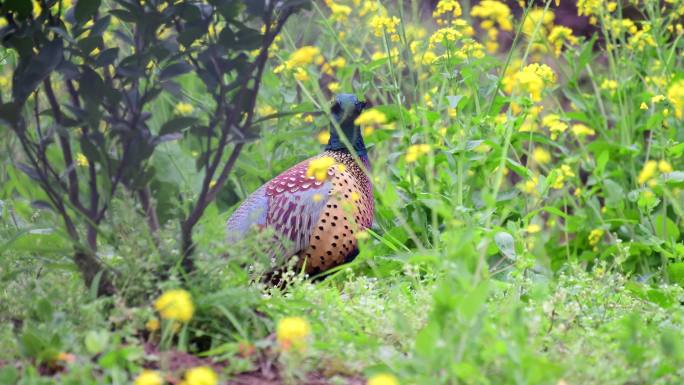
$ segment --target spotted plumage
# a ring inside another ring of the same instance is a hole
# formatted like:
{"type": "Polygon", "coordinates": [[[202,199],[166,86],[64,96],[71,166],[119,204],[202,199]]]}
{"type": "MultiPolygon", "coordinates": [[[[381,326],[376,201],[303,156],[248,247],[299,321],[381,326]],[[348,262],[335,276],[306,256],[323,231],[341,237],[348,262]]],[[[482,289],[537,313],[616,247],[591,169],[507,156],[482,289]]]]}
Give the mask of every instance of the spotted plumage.
{"type": "Polygon", "coordinates": [[[349,150],[342,142],[335,127],[331,127],[331,138],[324,152],[296,165],[274,178],[250,195],[228,220],[227,229],[229,242],[238,240],[254,229],[269,227],[279,236],[286,240],[273,247],[274,253],[287,257],[297,254],[307,273],[316,274],[349,261],[358,254],[356,233],[372,226],[374,209],[372,186],[367,174],[369,170],[369,162],[359,128],[352,123],[365,105],[353,96],[344,94],[338,96],[332,110],[334,117],[362,164],[357,164],[349,150]],[[324,157],[332,158],[335,164],[328,168],[326,178],[320,181],[307,173],[311,162],[324,157]]]}

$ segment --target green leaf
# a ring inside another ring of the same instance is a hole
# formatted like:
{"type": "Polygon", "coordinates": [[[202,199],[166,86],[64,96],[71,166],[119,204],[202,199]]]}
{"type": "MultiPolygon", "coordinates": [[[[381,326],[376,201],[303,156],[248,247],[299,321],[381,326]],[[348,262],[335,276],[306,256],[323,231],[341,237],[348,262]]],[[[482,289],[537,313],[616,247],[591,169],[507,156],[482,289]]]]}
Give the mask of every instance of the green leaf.
{"type": "Polygon", "coordinates": [[[503,255],[510,259],[515,260],[517,256],[515,249],[515,242],[513,237],[509,233],[505,232],[497,232],[494,236],[494,240],[496,245],[503,255]]]}
{"type": "Polygon", "coordinates": [[[684,154],[684,142],[683,142],[668,148],[668,152],[672,157],[677,158],[682,157],[684,154]]]}
{"type": "Polygon", "coordinates": [[[99,54],[95,60],[95,65],[98,67],[104,67],[111,64],[115,61],[118,56],[119,48],[115,47],[106,49],[99,54]]]}
{"type": "Polygon", "coordinates": [[[18,383],[19,378],[18,377],[18,373],[16,368],[12,365],[6,365],[0,369],[0,384],[14,384],[18,383]]]}
{"type": "Polygon", "coordinates": [[[437,343],[440,336],[439,325],[434,321],[428,323],[416,336],[415,344],[416,352],[420,355],[426,358],[433,357],[436,353],[435,347],[437,343]]]}
{"type": "Polygon", "coordinates": [[[5,0],[3,6],[3,11],[9,11],[16,12],[20,19],[26,18],[31,16],[33,8],[31,1],[23,0],[5,0]]]}
{"type": "Polygon", "coordinates": [[[661,215],[663,214],[657,214],[653,219],[653,224],[656,234],[659,238],[669,242],[679,240],[680,232],[676,223],[666,216],[661,215]]]}
{"type": "Polygon", "coordinates": [[[163,69],[160,74],[159,77],[160,80],[167,80],[172,78],[186,73],[192,70],[192,66],[184,62],[178,62],[170,65],[163,69]]]}
{"type": "Polygon", "coordinates": [[[667,266],[668,277],[670,281],[684,287],[684,262],[675,262],[677,263],[672,263],[667,266]]]}
{"type": "Polygon", "coordinates": [[[84,23],[93,16],[94,16],[100,6],[101,0],[79,0],[75,7],[74,15],[77,21],[81,23],[84,23]]]}
{"type": "Polygon", "coordinates": [[[98,73],[89,67],[83,66],[82,68],[83,72],[79,83],[80,87],[79,91],[84,100],[93,104],[99,104],[103,97],[104,82],[98,73]]]}
{"type": "Polygon", "coordinates": [[[106,330],[101,330],[97,331],[89,331],[86,335],[84,342],[88,352],[93,355],[98,354],[102,352],[108,347],[110,339],[110,333],[106,330]]]}
{"type": "Polygon", "coordinates": [[[45,44],[45,45],[36,56],[26,57],[21,57],[13,76],[12,89],[13,98],[18,104],[23,104],[25,100],[58,65],[62,61],[63,55],[63,44],[61,39],[56,39],[45,44]]]}
{"type": "Polygon", "coordinates": [[[197,118],[193,117],[176,117],[164,123],[160,129],[159,135],[165,135],[170,134],[177,133],[189,126],[197,122],[197,118]]]}

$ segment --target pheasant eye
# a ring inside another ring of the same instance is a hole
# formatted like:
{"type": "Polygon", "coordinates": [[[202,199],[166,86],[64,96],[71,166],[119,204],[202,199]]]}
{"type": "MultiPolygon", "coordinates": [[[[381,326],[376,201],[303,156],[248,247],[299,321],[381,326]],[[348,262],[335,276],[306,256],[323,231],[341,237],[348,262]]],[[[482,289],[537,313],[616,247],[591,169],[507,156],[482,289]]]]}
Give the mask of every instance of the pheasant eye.
{"type": "Polygon", "coordinates": [[[341,111],[341,107],[339,103],[334,103],[332,107],[331,108],[331,112],[335,114],[339,114],[341,111]]]}
{"type": "Polygon", "coordinates": [[[357,102],[356,104],[355,102],[356,111],[359,112],[360,112],[366,107],[367,103],[365,102],[357,102]]]}

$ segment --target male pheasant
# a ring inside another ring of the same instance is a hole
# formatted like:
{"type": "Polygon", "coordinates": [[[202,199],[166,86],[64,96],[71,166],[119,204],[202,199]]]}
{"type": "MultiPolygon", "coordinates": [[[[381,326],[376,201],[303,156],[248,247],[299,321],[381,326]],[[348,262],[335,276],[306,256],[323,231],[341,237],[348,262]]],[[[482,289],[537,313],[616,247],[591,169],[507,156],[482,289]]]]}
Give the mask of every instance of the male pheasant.
{"type": "Polygon", "coordinates": [[[250,230],[271,227],[278,236],[286,239],[285,244],[274,247],[275,256],[289,257],[299,255],[299,267],[304,266],[306,273],[313,275],[350,261],[358,254],[356,234],[372,225],[374,208],[374,201],[371,182],[366,173],[370,167],[364,142],[359,127],[353,123],[366,105],[351,94],[341,94],[336,96],[331,112],[352,149],[348,148],[338,134],[338,130],[331,124],[329,140],[324,152],[294,166],[266,183],[249,196],[236,210],[227,222],[228,242],[243,238],[250,230]],[[315,175],[310,174],[312,166],[321,165],[325,167],[315,175]],[[357,154],[362,164],[357,164],[349,150],[357,154]]]}

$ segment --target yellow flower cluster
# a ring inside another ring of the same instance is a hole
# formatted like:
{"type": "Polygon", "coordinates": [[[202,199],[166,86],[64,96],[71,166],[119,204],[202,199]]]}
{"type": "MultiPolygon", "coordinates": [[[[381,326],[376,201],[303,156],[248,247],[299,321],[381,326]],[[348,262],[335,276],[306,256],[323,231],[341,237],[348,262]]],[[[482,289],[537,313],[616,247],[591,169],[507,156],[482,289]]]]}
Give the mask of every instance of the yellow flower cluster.
{"type": "Polygon", "coordinates": [[[410,45],[410,49],[413,56],[414,63],[417,65],[429,65],[435,62],[438,58],[437,54],[433,51],[429,49],[423,49],[421,50],[418,48],[422,46],[423,42],[419,41],[412,41],[410,45]]]}
{"type": "Polygon", "coordinates": [[[656,160],[648,160],[644,165],[638,176],[637,182],[641,185],[647,183],[652,186],[656,184],[656,178],[659,173],[667,174],[673,171],[672,165],[666,160],[654,161],[656,160]]]}
{"type": "Polygon", "coordinates": [[[600,9],[603,2],[600,0],[578,0],[576,5],[578,10],[578,16],[589,16],[596,15],[600,9]]]}
{"type": "Polygon", "coordinates": [[[311,64],[321,65],[324,61],[324,59],[320,52],[319,48],[312,46],[303,46],[291,54],[288,60],[287,60],[282,64],[273,69],[275,74],[279,73],[285,70],[292,70],[295,78],[300,81],[305,81],[309,79],[309,75],[305,67],[311,64]]]}
{"type": "Polygon", "coordinates": [[[367,385],[400,385],[396,377],[390,374],[380,373],[381,374],[376,374],[370,377],[367,382],[367,385]]]}
{"type": "Polygon", "coordinates": [[[592,136],[596,134],[594,130],[590,128],[583,124],[574,124],[571,128],[572,133],[577,137],[580,138],[587,136],[592,136]]]}
{"type": "Polygon", "coordinates": [[[498,1],[485,0],[474,6],[471,11],[471,16],[482,19],[480,26],[486,33],[487,37],[485,44],[488,52],[493,53],[497,52],[499,47],[498,38],[499,30],[512,31],[511,14],[510,8],[505,3],[498,1]]]}
{"type": "Polygon", "coordinates": [[[549,41],[553,46],[555,50],[555,54],[557,57],[560,56],[563,44],[574,45],[578,44],[578,39],[574,36],[572,31],[570,28],[563,26],[554,26],[548,36],[549,41]]]}
{"type": "Polygon", "coordinates": [[[630,19],[620,19],[614,18],[616,19],[607,19],[608,23],[607,27],[612,34],[616,36],[620,35],[625,32],[629,32],[631,34],[635,34],[638,30],[638,28],[634,22],[630,19]]]}
{"type": "Polygon", "coordinates": [[[528,95],[535,102],[541,101],[541,96],[544,89],[556,83],[556,75],[550,67],[544,64],[533,63],[523,68],[522,70],[504,78],[503,83],[504,89],[508,94],[512,94],[516,91],[522,91],[523,94],[528,95]]]}
{"type": "Polygon", "coordinates": [[[453,27],[447,27],[437,30],[429,39],[429,49],[433,49],[438,44],[446,45],[450,42],[454,42],[460,39],[464,36],[460,31],[453,27]]]}
{"type": "Polygon", "coordinates": [[[535,161],[539,164],[545,164],[550,163],[552,159],[551,155],[548,151],[541,147],[536,147],[533,152],[532,156],[535,161]]]}
{"type": "MultiPolygon", "coordinates": [[[[359,16],[363,17],[367,15],[378,11],[379,9],[379,5],[377,1],[375,0],[365,0],[359,12],[359,16]]],[[[355,6],[358,1],[356,0],[355,1],[355,6]]]]}
{"type": "Polygon", "coordinates": [[[604,233],[604,229],[596,228],[598,229],[593,229],[588,236],[588,240],[590,245],[593,246],[597,245],[603,237],[604,233]]]}
{"type": "Polygon", "coordinates": [[[484,19],[481,25],[484,30],[493,27],[495,22],[501,30],[508,31],[512,31],[511,11],[508,5],[500,1],[492,0],[484,0],[472,7],[471,16],[484,19]]]}
{"type": "Polygon", "coordinates": [[[407,163],[412,163],[417,161],[419,157],[430,152],[431,146],[427,144],[415,144],[408,147],[407,152],[405,155],[405,159],[407,163]]]}
{"type": "Polygon", "coordinates": [[[569,178],[575,177],[575,174],[569,165],[563,164],[558,169],[554,170],[555,174],[555,179],[551,187],[555,189],[559,189],[563,188],[565,180],[569,178]]]}
{"type": "Polygon", "coordinates": [[[684,79],[680,79],[669,87],[667,94],[667,98],[674,108],[675,112],[675,116],[679,119],[684,118],[684,79]]]}
{"type": "Polygon", "coordinates": [[[185,372],[184,380],[179,383],[179,385],[216,385],[218,382],[218,376],[214,370],[208,366],[200,366],[189,369],[185,372]]]}
{"type": "Polygon", "coordinates": [[[524,34],[531,37],[533,33],[538,24],[541,24],[537,32],[542,32],[546,28],[550,28],[553,24],[555,18],[555,14],[551,11],[538,8],[535,8],[529,12],[523,23],[522,30],[524,34]]]}
{"type": "Polygon", "coordinates": [[[527,194],[536,195],[540,194],[537,190],[537,185],[538,187],[539,180],[538,176],[534,175],[524,182],[518,185],[518,188],[522,191],[527,194]]]}
{"type": "Polygon", "coordinates": [[[437,5],[432,15],[436,21],[438,25],[443,25],[453,21],[462,15],[462,10],[460,4],[455,0],[440,0],[437,5]]]}
{"type": "Polygon", "coordinates": [[[312,46],[304,46],[292,53],[292,54],[286,63],[287,63],[290,68],[296,67],[300,67],[314,63],[318,64],[322,63],[323,59],[320,53],[319,48],[312,46]]]}
{"type": "Polygon", "coordinates": [[[287,317],[282,319],[277,323],[276,330],[276,338],[281,348],[286,351],[291,349],[302,350],[306,348],[306,342],[311,332],[310,326],[307,320],[301,317],[287,317]]]}
{"type": "Polygon", "coordinates": [[[336,3],[332,0],[325,0],[325,3],[331,11],[331,18],[336,21],[341,22],[347,21],[352,11],[351,7],[346,5],[336,3]]]}
{"type": "Polygon", "coordinates": [[[89,166],[89,162],[86,156],[82,153],[78,153],[77,152],[75,161],[77,165],[83,167],[87,167],[89,166]]]}
{"type": "Polygon", "coordinates": [[[467,39],[463,44],[459,50],[455,52],[455,56],[461,60],[465,60],[473,58],[481,58],[485,57],[484,46],[472,39],[467,39]]]}
{"type": "MultiPolygon", "coordinates": [[[[329,156],[324,156],[319,158],[311,160],[309,163],[306,173],[306,177],[315,177],[319,181],[323,181],[327,178],[329,169],[337,164],[333,158],[329,156]]],[[[342,165],[338,165],[338,168],[344,166],[342,165]]]]}
{"type": "Polygon", "coordinates": [[[163,385],[164,381],[161,375],[157,371],[149,370],[143,370],[136,378],[133,385],[163,385]]]}
{"type": "Polygon", "coordinates": [[[175,108],[175,112],[179,115],[188,115],[192,113],[194,109],[194,108],[191,104],[184,102],[180,102],[176,104],[175,108]]]}
{"type": "Polygon", "coordinates": [[[366,110],[359,115],[354,122],[354,124],[362,127],[363,129],[364,135],[370,135],[375,128],[386,123],[387,119],[386,115],[380,111],[375,109],[366,110]]]}
{"type": "Polygon", "coordinates": [[[602,90],[609,91],[610,93],[614,93],[617,89],[618,88],[618,84],[616,80],[606,79],[601,83],[600,88],[602,90]]]}
{"type": "Polygon", "coordinates": [[[559,135],[564,132],[568,129],[568,124],[562,121],[559,115],[555,114],[548,114],[542,118],[542,126],[548,128],[551,135],[550,136],[552,140],[556,140],[559,135]]]}
{"type": "Polygon", "coordinates": [[[371,19],[369,24],[373,32],[376,37],[382,37],[385,33],[389,36],[391,41],[395,41],[395,42],[400,40],[397,30],[397,26],[398,26],[401,20],[397,17],[393,17],[377,15],[371,19]]]}
{"type": "Polygon", "coordinates": [[[194,307],[190,293],[181,289],[165,291],[155,302],[154,305],[155,309],[159,312],[162,318],[175,321],[188,322],[192,318],[194,311],[194,307]]]}

